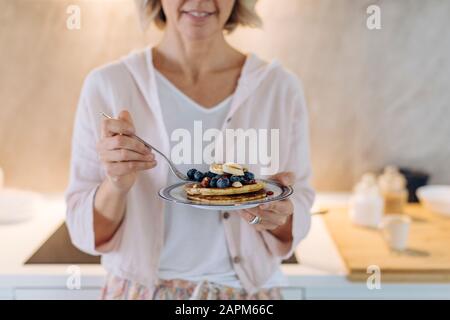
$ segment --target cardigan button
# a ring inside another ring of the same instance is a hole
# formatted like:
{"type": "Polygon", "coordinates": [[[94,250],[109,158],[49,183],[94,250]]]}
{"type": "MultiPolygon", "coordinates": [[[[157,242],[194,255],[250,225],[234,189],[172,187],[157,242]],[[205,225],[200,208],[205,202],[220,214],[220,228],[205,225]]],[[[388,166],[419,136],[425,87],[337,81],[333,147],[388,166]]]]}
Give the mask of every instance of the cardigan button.
{"type": "Polygon", "coordinates": [[[227,120],[227,123],[230,123],[232,119],[230,116],[227,120]]]}
{"type": "Polygon", "coordinates": [[[239,256],[235,256],[233,259],[233,263],[238,264],[241,262],[241,258],[239,256]]]}
{"type": "Polygon", "coordinates": [[[223,219],[228,219],[230,215],[229,212],[224,212],[223,215],[223,219]]]}

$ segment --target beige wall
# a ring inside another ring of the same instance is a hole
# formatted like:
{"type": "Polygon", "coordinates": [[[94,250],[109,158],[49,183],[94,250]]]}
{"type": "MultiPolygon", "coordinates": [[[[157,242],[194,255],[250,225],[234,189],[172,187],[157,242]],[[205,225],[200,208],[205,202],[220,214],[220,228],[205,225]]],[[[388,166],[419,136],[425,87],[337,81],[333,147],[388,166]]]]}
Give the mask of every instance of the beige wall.
{"type": "MultiPolygon", "coordinates": [[[[266,59],[276,58],[302,78],[306,91],[310,112],[315,186],[321,190],[347,190],[364,170],[377,170],[385,164],[392,163],[428,170],[433,174],[435,183],[450,183],[450,90],[450,38],[446,34],[449,27],[450,2],[445,0],[373,1],[363,0],[260,0],[258,9],[266,23],[263,30],[240,30],[230,37],[230,41],[242,50],[255,52],[266,59]],[[375,2],[382,7],[383,30],[370,32],[365,26],[366,7],[375,2]]],[[[6,171],[6,185],[45,191],[62,191],[67,182],[72,123],[80,87],[84,77],[90,69],[157,40],[160,34],[153,29],[145,35],[140,32],[132,0],[92,0],[88,1],[44,0],[0,0],[0,165],[6,171]],[[75,32],[66,29],[67,4],[79,4],[82,10],[82,29],[75,32]]]]}

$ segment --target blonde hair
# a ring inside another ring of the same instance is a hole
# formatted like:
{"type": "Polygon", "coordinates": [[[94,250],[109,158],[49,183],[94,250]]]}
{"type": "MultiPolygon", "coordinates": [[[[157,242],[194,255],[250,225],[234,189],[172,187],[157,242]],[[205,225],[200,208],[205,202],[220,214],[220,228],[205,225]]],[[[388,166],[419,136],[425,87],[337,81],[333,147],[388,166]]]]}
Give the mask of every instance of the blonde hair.
{"type": "MultiPolygon", "coordinates": [[[[261,27],[262,22],[255,9],[255,7],[257,0],[236,0],[230,16],[224,27],[225,31],[232,32],[238,25],[253,27],[261,27]]],[[[158,28],[163,29],[166,23],[166,18],[161,4],[161,0],[135,0],[139,13],[141,22],[143,29],[147,28],[152,21],[158,28]]]]}

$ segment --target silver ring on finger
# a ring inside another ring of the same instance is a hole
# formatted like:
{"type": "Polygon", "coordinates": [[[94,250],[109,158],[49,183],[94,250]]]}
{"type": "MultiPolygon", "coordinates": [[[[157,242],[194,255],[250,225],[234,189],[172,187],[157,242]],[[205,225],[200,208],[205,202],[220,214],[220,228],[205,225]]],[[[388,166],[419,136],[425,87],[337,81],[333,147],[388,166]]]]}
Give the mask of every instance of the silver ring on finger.
{"type": "Polygon", "coordinates": [[[256,225],[262,222],[261,221],[262,219],[258,216],[256,216],[250,220],[249,223],[251,225],[256,225]]]}

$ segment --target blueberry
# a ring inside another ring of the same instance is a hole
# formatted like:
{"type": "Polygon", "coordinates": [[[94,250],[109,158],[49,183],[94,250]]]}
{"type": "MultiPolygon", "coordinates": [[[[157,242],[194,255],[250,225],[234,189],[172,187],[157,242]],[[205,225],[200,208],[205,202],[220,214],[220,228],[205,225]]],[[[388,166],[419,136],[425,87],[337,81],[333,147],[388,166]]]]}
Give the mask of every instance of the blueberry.
{"type": "Polygon", "coordinates": [[[196,171],[194,174],[194,180],[200,182],[203,180],[204,176],[204,174],[200,171],[196,171]]]}
{"type": "Polygon", "coordinates": [[[226,188],[230,186],[230,180],[228,178],[224,177],[219,179],[218,179],[217,183],[217,187],[220,188],[226,188]]]}
{"type": "Polygon", "coordinates": [[[244,177],[242,176],[236,176],[234,175],[230,177],[230,182],[232,183],[236,182],[240,182],[242,183],[244,179],[244,177]]]}
{"type": "Polygon", "coordinates": [[[194,176],[197,171],[197,170],[193,168],[187,171],[187,175],[190,180],[195,180],[194,176]]]}
{"type": "Polygon", "coordinates": [[[215,177],[213,177],[210,182],[209,186],[212,188],[216,188],[217,186],[217,182],[219,178],[215,177]]]}
{"type": "Polygon", "coordinates": [[[244,176],[245,180],[253,180],[255,177],[253,173],[246,171],[248,172],[245,172],[244,176]]]}
{"type": "Polygon", "coordinates": [[[212,172],[208,171],[205,175],[207,177],[211,178],[211,179],[217,176],[218,175],[212,172]]]}

